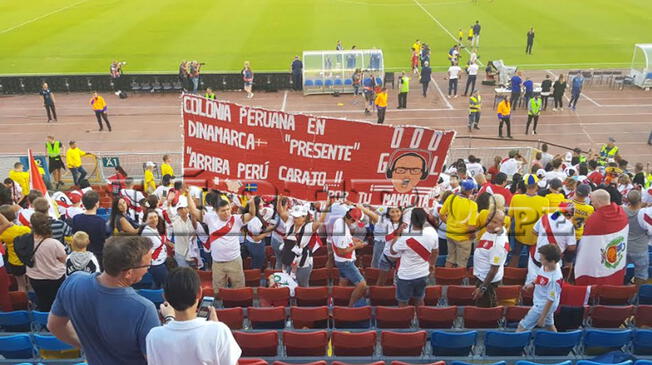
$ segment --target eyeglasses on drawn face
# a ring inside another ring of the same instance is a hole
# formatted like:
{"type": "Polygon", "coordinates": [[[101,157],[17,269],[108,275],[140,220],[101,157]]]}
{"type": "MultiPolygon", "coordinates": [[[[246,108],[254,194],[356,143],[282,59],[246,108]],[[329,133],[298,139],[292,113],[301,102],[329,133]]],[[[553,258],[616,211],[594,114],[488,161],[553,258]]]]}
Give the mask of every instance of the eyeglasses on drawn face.
{"type": "Polygon", "coordinates": [[[407,172],[408,172],[412,175],[420,175],[422,172],[422,168],[413,168],[399,167],[395,167],[393,171],[398,174],[404,174],[407,172]]]}

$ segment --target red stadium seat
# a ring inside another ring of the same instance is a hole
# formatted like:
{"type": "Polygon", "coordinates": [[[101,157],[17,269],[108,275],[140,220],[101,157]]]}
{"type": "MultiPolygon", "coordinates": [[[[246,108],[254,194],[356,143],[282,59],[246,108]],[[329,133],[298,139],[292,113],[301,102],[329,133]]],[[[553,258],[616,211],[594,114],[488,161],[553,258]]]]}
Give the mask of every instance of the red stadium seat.
{"type": "Polygon", "coordinates": [[[287,331],[283,331],[283,342],[285,346],[287,356],[326,356],[326,350],[329,340],[327,331],[303,332],[294,332],[286,330],[287,331]]]}
{"type": "Polygon", "coordinates": [[[252,269],[252,258],[250,257],[246,257],[248,258],[243,259],[243,270],[248,270],[252,269]]]}
{"type": "Polygon", "coordinates": [[[239,288],[235,289],[225,288],[219,290],[217,297],[222,300],[223,307],[227,308],[236,307],[247,307],[253,305],[253,289],[248,287],[243,288],[239,288]]]}
{"type": "Polygon", "coordinates": [[[379,269],[370,267],[364,268],[363,275],[366,281],[369,285],[375,285],[378,279],[378,278],[380,271],[379,269]]]}
{"type": "Polygon", "coordinates": [[[472,297],[475,286],[469,286],[449,285],[447,288],[447,301],[448,305],[459,305],[461,306],[474,305],[474,301],[472,297]]]}
{"type": "Polygon", "coordinates": [[[274,257],[274,251],[272,246],[265,246],[265,256],[269,261],[269,258],[274,257]]]}
{"type": "Polygon", "coordinates": [[[433,286],[427,286],[425,292],[425,296],[424,300],[426,305],[432,306],[436,306],[442,296],[442,287],[439,285],[435,285],[433,286]]]}
{"type": "Polygon", "coordinates": [[[242,356],[277,356],[278,344],[278,333],[275,331],[253,332],[234,331],[233,334],[235,339],[242,351],[242,356]]]}
{"type": "Polygon", "coordinates": [[[498,328],[498,321],[503,317],[503,307],[501,306],[489,308],[483,308],[472,306],[466,306],[463,313],[464,327],[467,328],[498,328]]]}
{"type": "Polygon", "coordinates": [[[29,302],[28,297],[26,293],[22,291],[12,291],[10,292],[9,293],[9,298],[12,305],[13,310],[27,310],[29,306],[29,302]]]}
{"type": "Polygon", "coordinates": [[[371,356],[374,354],[377,335],[375,331],[358,332],[352,332],[332,331],[332,342],[333,352],[335,356],[371,356]]]}
{"type": "Polygon", "coordinates": [[[353,287],[343,287],[335,285],[330,289],[332,290],[331,295],[332,301],[334,306],[348,306],[350,301],[351,296],[354,289],[353,287]]]}
{"type": "Polygon", "coordinates": [[[634,285],[624,285],[620,286],[614,285],[602,285],[597,288],[599,301],[599,304],[604,305],[626,305],[632,301],[637,292],[637,287],[634,285]]]}
{"type": "Polygon", "coordinates": [[[441,267],[435,269],[435,280],[437,285],[462,285],[463,281],[467,277],[467,272],[466,268],[451,268],[441,267]]]}
{"type": "Polygon", "coordinates": [[[220,322],[225,323],[230,329],[234,330],[238,330],[243,328],[243,318],[244,320],[243,309],[240,307],[232,308],[216,309],[217,316],[220,322]]]}
{"type": "Polygon", "coordinates": [[[635,316],[635,323],[636,327],[641,328],[652,328],[652,305],[638,305],[636,309],[635,316]]]}
{"type": "Polygon", "coordinates": [[[369,328],[371,317],[371,306],[355,307],[334,306],[333,309],[333,319],[335,328],[369,328]]]}
{"type": "Polygon", "coordinates": [[[323,255],[321,256],[313,256],[313,273],[315,269],[327,268],[326,267],[326,265],[328,260],[328,256],[323,255]]]}
{"type": "Polygon", "coordinates": [[[426,331],[408,332],[400,332],[382,331],[381,336],[381,345],[384,356],[421,356],[425,345],[427,336],[426,331]]]}
{"type": "Polygon", "coordinates": [[[362,254],[358,254],[356,257],[356,266],[358,266],[361,272],[364,268],[369,268],[372,260],[372,255],[362,254]]]}
{"type": "Polygon", "coordinates": [[[498,305],[509,306],[518,305],[521,291],[521,286],[517,285],[504,285],[496,287],[496,291],[497,301],[498,305]]]}
{"type": "Polygon", "coordinates": [[[410,328],[415,314],[415,309],[413,306],[399,307],[393,307],[377,306],[375,311],[376,325],[377,328],[410,328]]]}
{"type": "Polygon", "coordinates": [[[289,306],[290,291],[288,287],[273,288],[259,287],[258,290],[259,305],[262,307],[268,306],[281,307],[289,306]]]}
{"type": "Polygon", "coordinates": [[[328,305],[328,297],[329,299],[328,287],[324,286],[318,286],[314,287],[297,287],[295,290],[295,294],[296,302],[298,306],[321,306],[328,305]]]}
{"type": "Polygon", "coordinates": [[[398,304],[396,297],[396,287],[392,286],[369,286],[369,298],[371,306],[397,306],[398,304]]]}
{"type": "Polygon", "coordinates": [[[315,328],[328,328],[329,311],[327,306],[323,306],[319,307],[290,307],[290,315],[294,329],[315,328]]]}
{"type": "Polygon", "coordinates": [[[505,266],[504,270],[503,283],[505,285],[524,285],[527,274],[527,268],[517,268],[505,266]]]}
{"type": "Polygon", "coordinates": [[[320,268],[318,269],[313,269],[310,275],[309,281],[309,285],[312,286],[327,286],[329,283],[329,277],[330,269],[328,268],[320,268]]]}
{"type": "Polygon", "coordinates": [[[408,363],[400,361],[393,361],[392,360],[391,365],[446,365],[446,362],[444,361],[440,361],[432,363],[424,364],[416,364],[408,363]]]}
{"type": "Polygon", "coordinates": [[[276,261],[276,257],[275,256],[271,256],[273,257],[268,258],[269,268],[274,268],[275,266],[276,261]]]}
{"type": "Polygon", "coordinates": [[[457,316],[458,309],[457,306],[443,307],[438,307],[420,306],[416,308],[417,317],[419,325],[418,327],[432,329],[439,328],[444,329],[451,328],[457,316]]]}
{"type": "Polygon", "coordinates": [[[286,317],[284,307],[266,307],[264,308],[248,307],[248,318],[253,329],[284,329],[286,317]]]}
{"type": "Polygon", "coordinates": [[[237,365],[268,365],[267,361],[263,360],[264,359],[248,358],[240,358],[237,363],[237,365]]]}
{"type": "Polygon", "coordinates": [[[258,269],[247,269],[249,270],[244,270],[245,282],[245,286],[250,287],[260,287],[261,277],[261,271],[258,269]]]}
{"type": "Polygon", "coordinates": [[[275,362],[271,365],[327,365],[327,362],[324,360],[319,360],[321,361],[317,361],[306,363],[288,363],[281,361],[273,361],[275,362]]]}
{"type": "Polygon", "coordinates": [[[200,278],[201,286],[202,290],[207,289],[213,289],[212,280],[212,273],[211,271],[207,271],[197,270],[197,272],[200,278]]]}
{"type": "MultiPolygon", "coordinates": [[[[533,305],[533,293],[534,289],[535,288],[531,287],[521,292],[521,301],[522,305],[526,305],[530,306],[533,305]]],[[[562,296],[563,294],[563,289],[562,291],[562,296]]]]}
{"type": "Polygon", "coordinates": [[[16,277],[10,274],[8,274],[8,276],[10,280],[9,291],[16,291],[18,290],[17,281],[16,277]]]}
{"type": "Polygon", "coordinates": [[[273,274],[276,273],[282,272],[282,270],[281,269],[277,269],[269,268],[264,270],[264,278],[266,281],[268,277],[273,274]]]}
{"type": "Polygon", "coordinates": [[[597,328],[620,328],[634,313],[634,306],[613,306],[598,305],[591,307],[589,316],[591,320],[591,326],[597,328]]]}
{"type": "Polygon", "coordinates": [[[348,363],[340,361],[333,361],[331,365],[383,365],[386,363],[383,361],[379,361],[368,363],[348,363]]]}
{"type": "Polygon", "coordinates": [[[518,324],[525,316],[531,307],[527,306],[505,306],[505,311],[504,318],[505,316],[506,327],[514,326],[518,324]]]}

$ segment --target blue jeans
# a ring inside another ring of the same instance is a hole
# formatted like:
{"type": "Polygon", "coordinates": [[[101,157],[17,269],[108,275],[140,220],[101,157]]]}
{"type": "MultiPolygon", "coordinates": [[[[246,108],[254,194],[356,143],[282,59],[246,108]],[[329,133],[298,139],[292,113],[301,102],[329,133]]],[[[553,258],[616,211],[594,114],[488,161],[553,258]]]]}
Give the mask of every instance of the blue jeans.
{"type": "Polygon", "coordinates": [[[263,269],[265,261],[265,252],[264,246],[265,246],[263,242],[257,243],[251,242],[246,240],[243,244],[249,257],[253,258],[252,259],[252,268],[257,269],[263,269]]]}
{"type": "Polygon", "coordinates": [[[381,256],[382,256],[386,243],[384,240],[374,240],[373,253],[371,265],[372,268],[378,268],[381,256]]]}
{"type": "Polygon", "coordinates": [[[356,285],[365,279],[364,278],[357,267],[355,265],[353,261],[345,261],[341,262],[339,261],[335,261],[335,264],[339,271],[340,278],[344,278],[350,282],[354,285],[356,285]]]}
{"type": "Polygon", "coordinates": [[[283,242],[279,240],[276,240],[273,235],[271,238],[271,245],[276,259],[275,261],[275,265],[274,269],[279,270],[277,269],[281,269],[282,266],[281,261],[281,251],[280,247],[283,242]]]}
{"type": "Polygon", "coordinates": [[[152,275],[153,281],[152,289],[162,289],[165,284],[167,278],[168,272],[167,265],[165,263],[158,265],[152,265],[147,271],[152,275]]]}
{"type": "Polygon", "coordinates": [[[190,79],[192,80],[191,81],[193,86],[193,94],[197,94],[198,89],[199,85],[199,77],[194,77],[190,79]]]}
{"type": "MultiPolygon", "coordinates": [[[[313,266],[311,265],[306,267],[301,268],[297,268],[295,275],[297,283],[301,287],[309,287],[309,280],[313,266]]],[[[290,266],[283,266],[283,271],[290,275],[292,270],[290,266]]]]}
{"type": "Polygon", "coordinates": [[[428,276],[423,277],[415,279],[408,280],[404,280],[397,277],[396,284],[396,298],[398,302],[408,302],[412,298],[419,300],[424,298],[425,294],[425,289],[427,282],[428,276]]]}
{"type": "Polygon", "coordinates": [[[75,185],[79,185],[80,180],[83,180],[87,175],[87,173],[83,166],[80,166],[76,168],[70,168],[70,170],[73,176],[73,184],[75,185]]]}

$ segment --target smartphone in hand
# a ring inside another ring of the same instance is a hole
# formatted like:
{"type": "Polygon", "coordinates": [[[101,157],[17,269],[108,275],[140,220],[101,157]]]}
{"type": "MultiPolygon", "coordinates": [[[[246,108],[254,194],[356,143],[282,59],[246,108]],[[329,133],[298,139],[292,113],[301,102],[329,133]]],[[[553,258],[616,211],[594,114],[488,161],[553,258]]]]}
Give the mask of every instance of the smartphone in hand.
{"type": "Polygon", "coordinates": [[[215,301],[214,297],[210,297],[206,296],[202,300],[198,308],[198,312],[197,317],[202,318],[208,319],[209,315],[209,308],[214,305],[214,301],[215,301]]]}

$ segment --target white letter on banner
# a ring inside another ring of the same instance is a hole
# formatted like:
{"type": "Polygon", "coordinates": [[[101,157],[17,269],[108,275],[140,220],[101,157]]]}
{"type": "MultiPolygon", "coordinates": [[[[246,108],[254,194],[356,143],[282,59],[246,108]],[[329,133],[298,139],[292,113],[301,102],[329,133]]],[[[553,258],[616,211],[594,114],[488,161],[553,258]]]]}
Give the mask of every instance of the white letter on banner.
{"type": "Polygon", "coordinates": [[[434,131],[432,136],[430,142],[428,146],[428,150],[432,151],[436,151],[437,150],[442,139],[442,133],[438,131],[434,131]]]}
{"type": "Polygon", "coordinates": [[[191,120],[189,118],[188,123],[188,137],[195,137],[196,127],[195,128],[195,123],[191,120]]]}
{"type": "Polygon", "coordinates": [[[387,164],[388,164],[387,160],[389,156],[389,153],[382,153],[379,155],[379,159],[378,164],[377,173],[381,173],[383,174],[386,172],[387,168],[387,164]]]}
{"type": "Polygon", "coordinates": [[[401,127],[395,127],[390,146],[392,148],[399,148],[400,146],[403,135],[403,128],[401,127]]]}
{"type": "Polygon", "coordinates": [[[239,123],[242,124],[243,122],[243,118],[246,117],[247,113],[247,109],[246,108],[241,106],[240,108],[239,117],[239,123]]]}
{"type": "Polygon", "coordinates": [[[320,135],[324,135],[325,133],[325,121],[321,119],[310,117],[308,118],[307,127],[307,133],[309,134],[320,135]]]}
{"type": "Polygon", "coordinates": [[[422,129],[415,129],[415,130],[410,143],[410,148],[418,148],[421,142],[424,130],[422,129]]]}

